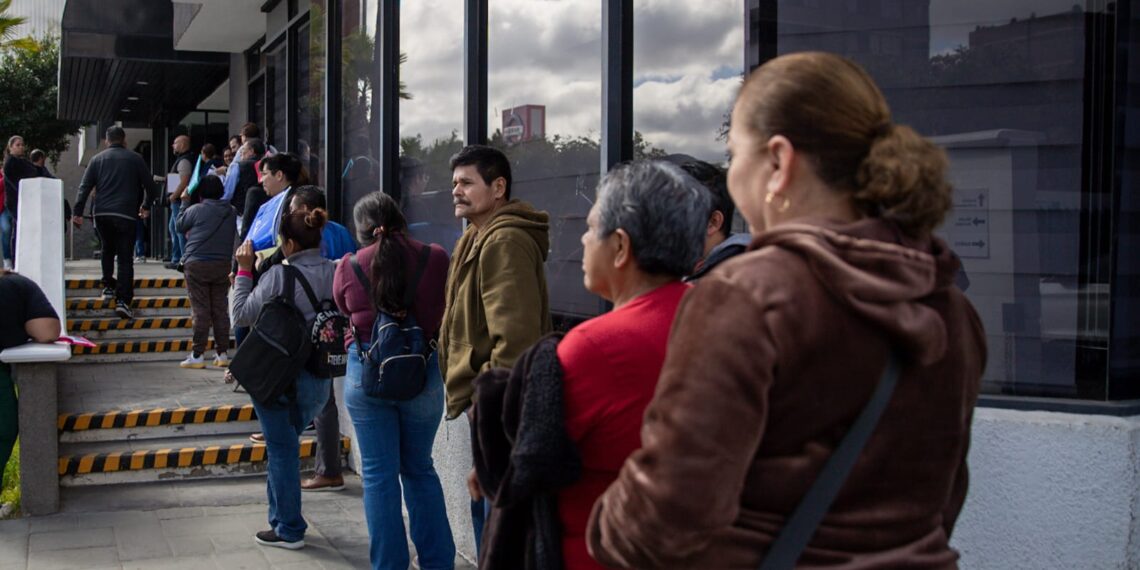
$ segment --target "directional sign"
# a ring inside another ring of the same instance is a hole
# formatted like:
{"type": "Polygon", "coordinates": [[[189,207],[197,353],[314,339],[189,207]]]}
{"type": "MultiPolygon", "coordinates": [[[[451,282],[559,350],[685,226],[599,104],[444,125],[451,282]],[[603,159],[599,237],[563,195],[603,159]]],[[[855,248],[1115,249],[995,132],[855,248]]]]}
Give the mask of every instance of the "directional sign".
{"type": "Polygon", "coordinates": [[[953,202],[954,206],[944,226],[944,230],[951,247],[961,258],[990,258],[990,211],[989,188],[955,188],[953,202]]]}

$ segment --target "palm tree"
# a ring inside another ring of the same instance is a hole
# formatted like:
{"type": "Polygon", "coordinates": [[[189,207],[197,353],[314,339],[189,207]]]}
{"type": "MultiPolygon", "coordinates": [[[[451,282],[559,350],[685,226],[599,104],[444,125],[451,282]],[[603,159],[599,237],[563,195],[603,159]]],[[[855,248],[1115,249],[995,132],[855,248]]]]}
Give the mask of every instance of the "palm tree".
{"type": "Polygon", "coordinates": [[[15,36],[17,28],[25,23],[27,19],[23,17],[8,15],[8,11],[11,6],[13,0],[0,0],[0,48],[12,48],[31,51],[37,51],[39,44],[33,39],[27,36],[18,38],[15,36]]]}

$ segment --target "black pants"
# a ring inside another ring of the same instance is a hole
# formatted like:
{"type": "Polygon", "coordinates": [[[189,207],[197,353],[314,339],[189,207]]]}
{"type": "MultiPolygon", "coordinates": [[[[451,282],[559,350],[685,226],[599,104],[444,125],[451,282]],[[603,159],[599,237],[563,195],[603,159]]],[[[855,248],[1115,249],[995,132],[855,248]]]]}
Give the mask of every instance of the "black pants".
{"type": "Polygon", "coordinates": [[[136,221],[116,216],[96,216],[95,227],[100,237],[101,247],[102,280],[104,287],[114,289],[117,299],[129,305],[133,300],[133,250],[136,234],[136,221]],[[114,275],[116,257],[118,261],[118,280],[114,275]]]}
{"type": "Polygon", "coordinates": [[[314,417],[313,423],[317,433],[316,444],[316,459],[315,474],[333,478],[342,476],[340,445],[341,437],[337,405],[335,395],[334,382],[330,381],[330,394],[327,402],[323,409],[314,417]]]}

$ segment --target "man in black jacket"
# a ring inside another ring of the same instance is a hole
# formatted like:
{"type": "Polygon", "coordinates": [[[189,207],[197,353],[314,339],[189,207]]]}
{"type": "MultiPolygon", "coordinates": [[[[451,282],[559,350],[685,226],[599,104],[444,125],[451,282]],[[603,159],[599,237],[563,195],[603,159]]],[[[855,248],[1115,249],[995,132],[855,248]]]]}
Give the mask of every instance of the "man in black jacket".
{"type": "Polygon", "coordinates": [[[96,230],[99,234],[102,244],[103,299],[116,298],[115,314],[125,319],[133,318],[131,307],[133,299],[133,263],[132,250],[135,239],[137,219],[149,217],[149,206],[156,199],[158,188],[146,164],[140,155],[125,148],[125,132],[121,127],[113,126],[106,131],[107,148],[91,159],[80,185],[72,220],[77,227],[81,227],[87,199],[93,189],[97,191],[92,207],[96,230]],[[118,280],[112,274],[118,258],[118,280]]]}

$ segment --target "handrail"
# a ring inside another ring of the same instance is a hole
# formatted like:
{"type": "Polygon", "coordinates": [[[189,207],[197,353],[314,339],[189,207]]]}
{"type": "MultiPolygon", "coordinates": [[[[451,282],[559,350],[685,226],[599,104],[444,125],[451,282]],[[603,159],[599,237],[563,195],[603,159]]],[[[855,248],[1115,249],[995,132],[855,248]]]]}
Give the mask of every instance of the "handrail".
{"type": "MultiPolygon", "coordinates": [[[[15,253],[15,270],[38,284],[60,318],[61,330],[66,333],[66,309],[64,273],[64,253],[63,184],[61,180],[49,178],[32,178],[21,180],[19,189],[18,222],[16,230],[17,246],[15,253]]],[[[0,351],[0,361],[8,363],[38,363],[67,361],[71,358],[71,346],[61,342],[50,344],[34,342],[0,351]]]]}

